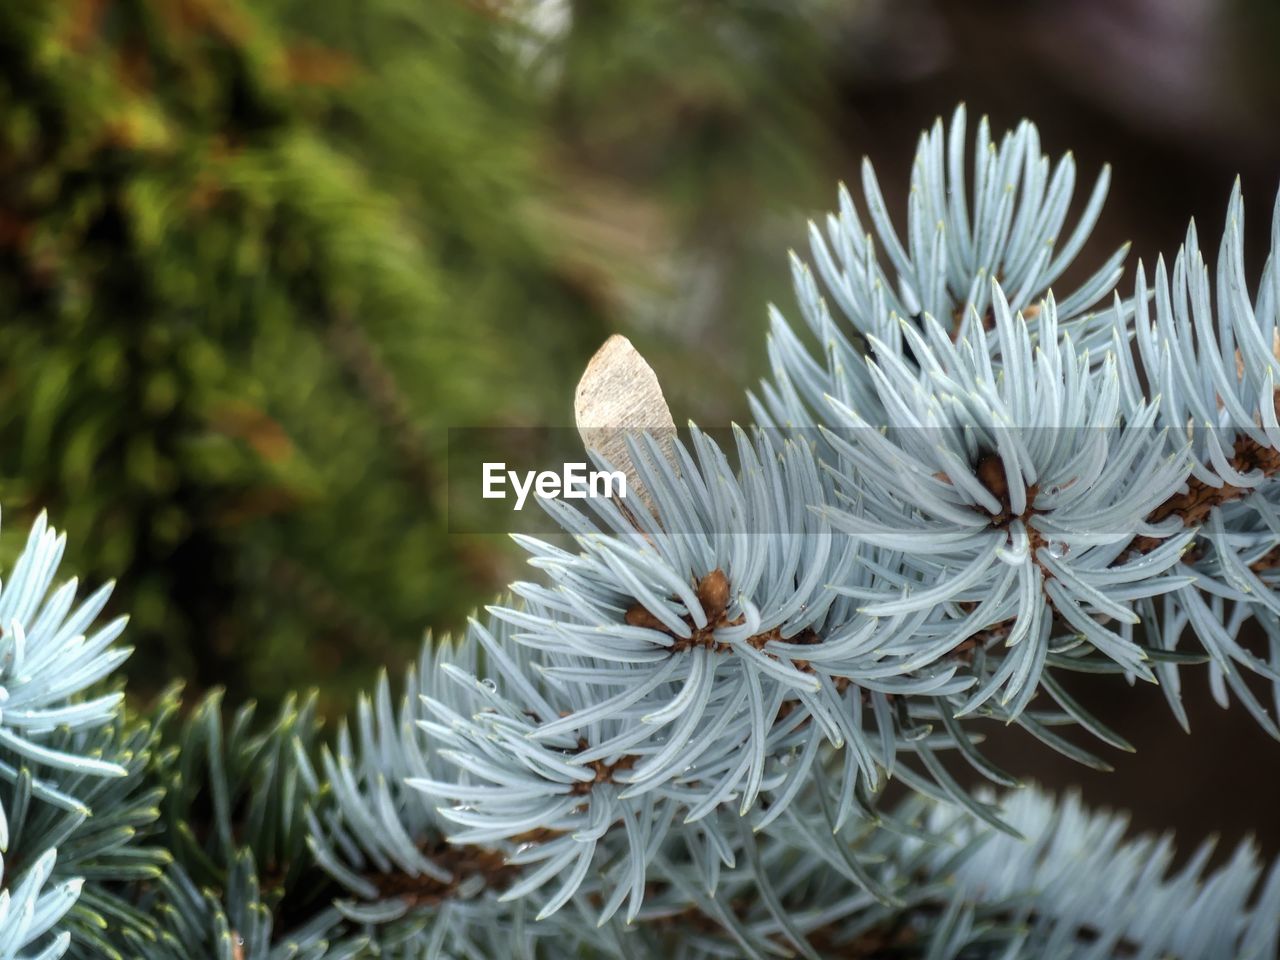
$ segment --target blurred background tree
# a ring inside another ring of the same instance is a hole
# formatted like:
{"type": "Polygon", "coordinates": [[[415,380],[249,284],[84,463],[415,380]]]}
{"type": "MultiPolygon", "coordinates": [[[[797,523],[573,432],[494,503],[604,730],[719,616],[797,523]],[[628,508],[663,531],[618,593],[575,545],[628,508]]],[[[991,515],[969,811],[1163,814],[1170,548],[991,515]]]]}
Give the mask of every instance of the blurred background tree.
{"type": "Polygon", "coordinates": [[[0,11],[0,318],[0,439],[6,507],[44,502],[83,533],[73,566],[91,575],[121,577],[120,605],[134,614],[135,678],[153,686],[174,675],[272,698],[295,684],[362,682],[374,663],[397,659],[429,623],[454,623],[504,578],[492,548],[447,538],[441,500],[446,424],[548,418],[559,374],[587,354],[602,332],[599,313],[534,228],[529,210],[537,134],[534,103],[490,19],[462,5],[383,2],[311,7],[312,32],[302,32],[300,10],[218,0],[17,3],[0,11]]]}
{"type": "MultiPolygon", "coordinates": [[[[175,675],[272,699],[291,687],[316,683],[338,694],[413,648],[424,627],[453,625],[510,577],[498,539],[445,535],[446,428],[460,424],[565,423],[569,380],[609,329],[628,322],[690,346],[708,344],[730,314],[764,298],[719,276],[707,316],[667,315],[652,305],[686,301],[689,264],[720,266],[752,245],[760,215],[817,199],[824,128],[805,103],[824,89],[813,22],[776,3],[697,4],[692,17],[615,2],[587,5],[564,35],[537,33],[537,11],[459,2],[241,0],[87,0],[55,5],[23,0],[0,11],[0,144],[0,493],[10,511],[45,502],[78,534],[71,566],[91,576],[119,576],[118,603],[134,615],[135,683],[152,687],[175,675]]],[[[708,348],[685,368],[690,392],[737,401],[741,354],[708,348]]]]}
{"type": "MultiPolygon", "coordinates": [[[[12,0],[0,12],[0,499],[11,513],[43,502],[75,536],[71,566],[93,577],[120,577],[115,603],[134,614],[132,686],[155,688],[174,676],[272,700],[288,688],[317,684],[337,703],[381,665],[412,655],[424,627],[450,628],[516,573],[502,538],[449,535],[444,493],[449,426],[565,424],[581,364],[609,331],[625,330],[656,368],[677,416],[712,426],[746,416],[742,389],[763,371],[764,303],[790,304],[785,247],[804,244],[804,218],[831,206],[837,178],[856,180],[863,153],[888,177],[901,176],[919,130],[962,98],[1000,128],[1034,117],[1050,152],[1074,147],[1082,176],[1114,163],[1111,197],[1092,242],[1106,252],[1128,239],[1148,265],[1180,242],[1188,209],[1215,236],[1237,170],[1250,200],[1248,250],[1266,250],[1267,206],[1280,178],[1280,12],[1271,0],[964,0],[66,0],[12,0]]],[[[1234,763],[1222,743],[1256,751],[1257,728],[1215,708],[1204,690],[1188,690],[1195,736],[1170,737],[1163,720],[1140,732],[1157,699],[1120,685],[1089,708],[1136,734],[1137,753],[1110,776],[1024,763],[1016,738],[991,748],[1010,770],[1050,783],[1082,782],[1092,800],[1143,811],[1157,771],[1176,771],[1188,750],[1210,777],[1164,793],[1172,809],[1152,818],[1192,836],[1270,820],[1278,789],[1260,766],[1234,763]],[[1254,809],[1212,803],[1224,791],[1254,809]]],[[[904,209],[905,181],[884,180],[892,209],[904,209]]]]}

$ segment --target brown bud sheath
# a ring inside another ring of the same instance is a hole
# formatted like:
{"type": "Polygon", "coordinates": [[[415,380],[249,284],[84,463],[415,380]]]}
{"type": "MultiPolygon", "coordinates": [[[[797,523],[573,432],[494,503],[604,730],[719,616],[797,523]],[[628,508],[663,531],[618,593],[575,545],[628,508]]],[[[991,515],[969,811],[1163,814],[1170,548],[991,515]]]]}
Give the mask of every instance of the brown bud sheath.
{"type": "Polygon", "coordinates": [[[668,460],[674,462],[673,449],[676,428],[655,373],[626,337],[615,335],[610,337],[591,359],[578,384],[575,395],[575,421],[585,446],[603,457],[626,475],[628,498],[638,496],[655,515],[655,507],[634,466],[626,442],[628,435],[648,434],[656,440],[668,460]]]}
{"type": "Polygon", "coordinates": [[[627,609],[624,616],[625,621],[628,625],[648,628],[665,632],[670,632],[667,626],[646,608],[637,604],[627,609]]]}
{"type": "Polygon", "coordinates": [[[709,622],[714,623],[722,616],[728,606],[730,595],[729,581],[722,569],[716,569],[702,578],[697,587],[697,595],[709,622]]]}

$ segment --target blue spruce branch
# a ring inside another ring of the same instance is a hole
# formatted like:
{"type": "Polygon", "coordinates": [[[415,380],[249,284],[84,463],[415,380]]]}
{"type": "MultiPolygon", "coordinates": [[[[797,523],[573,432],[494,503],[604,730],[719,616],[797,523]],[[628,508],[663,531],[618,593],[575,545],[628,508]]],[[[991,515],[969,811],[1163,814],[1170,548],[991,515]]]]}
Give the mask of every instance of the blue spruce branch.
{"type": "Polygon", "coordinates": [[[128,652],[116,644],[123,620],[92,630],[107,593],[74,606],[75,583],[52,589],[63,540],[40,519],[0,596],[1,960],[96,956],[233,960],[541,957],[1072,958],[1275,958],[1280,952],[1280,874],[1246,844],[1214,869],[1207,845],[1177,868],[1169,839],[1128,838],[1125,819],[1024,787],[982,754],[982,720],[1017,724],[1061,754],[1101,767],[1073,729],[1123,750],[1130,746],[1070,696],[1065,673],[1112,673],[1161,685],[1178,722],[1188,723],[1178,695],[1182,668],[1202,663],[1221,702],[1234,695],[1273,736],[1279,690],[1280,424],[1276,407],[1280,305],[1280,204],[1273,222],[1273,248],[1255,292],[1244,281],[1239,187],[1212,274],[1192,229],[1170,268],[1138,269],[1132,297],[1120,293],[1123,247],[1073,290],[1050,291],[1085,247],[1107,192],[1106,171],[1069,225],[1076,171],[1070,157],[1051,164],[1029,122],[995,142],[984,120],[970,144],[963,109],[921,137],[901,236],[868,164],[863,171],[864,212],[842,187],[838,213],[810,232],[814,271],[792,257],[803,329],[771,310],[771,377],[751,400],[756,423],[718,438],[691,425],[685,438],[630,436],[625,465],[646,493],[627,502],[545,503],[574,546],[519,537],[535,571],[456,640],[428,641],[398,695],[385,675],[330,737],[321,730],[313,698],[294,698],[263,719],[251,704],[229,712],[215,691],[180,716],[176,690],[145,715],[128,716],[110,678],[128,652]],[[1259,655],[1237,637],[1252,619],[1267,639],[1259,655]],[[960,760],[991,784],[971,791],[953,772],[960,760]],[[909,788],[898,804],[883,797],[892,780],[909,788]]]}

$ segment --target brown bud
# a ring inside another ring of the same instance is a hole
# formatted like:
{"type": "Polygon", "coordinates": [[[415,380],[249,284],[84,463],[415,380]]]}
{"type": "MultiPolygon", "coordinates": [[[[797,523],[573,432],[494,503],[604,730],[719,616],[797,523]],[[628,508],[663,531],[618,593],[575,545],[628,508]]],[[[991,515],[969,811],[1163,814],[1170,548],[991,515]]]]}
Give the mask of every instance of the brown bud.
{"type": "Polygon", "coordinates": [[[668,628],[653,614],[643,606],[636,604],[625,611],[624,619],[626,623],[631,626],[643,627],[669,633],[668,628]]]}
{"type": "Polygon", "coordinates": [[[1003,504],[1008,502],[1009,496],[1008,480],[1002,459],[997,454],[986,454],[978,462],[975,469],[976,476],[985,488],[1003,504]]]}
{"type": "Polygon", "coordinates": [[[656,507],[641,480],[627,446],[628,436],[637,441],[645,433],[657,442],[662,453],[674,468],[677,461],[674,452],[676,429],[656,374],[630,342],[624,336],[614,335],[592,357],[578,384],[575,394],[575,422],[585,446],[601,455],[626,475],[627,497],[637,496],[656,517],[656,507]]]}
{"type": "Polygon", "coordinates": [[[726,574],[720,569],[716,569],[704,576],[697,586],[697,596],[709,621],[713,624],[721,617],[727,608],[730,596],[730,586],[726,574]]]}

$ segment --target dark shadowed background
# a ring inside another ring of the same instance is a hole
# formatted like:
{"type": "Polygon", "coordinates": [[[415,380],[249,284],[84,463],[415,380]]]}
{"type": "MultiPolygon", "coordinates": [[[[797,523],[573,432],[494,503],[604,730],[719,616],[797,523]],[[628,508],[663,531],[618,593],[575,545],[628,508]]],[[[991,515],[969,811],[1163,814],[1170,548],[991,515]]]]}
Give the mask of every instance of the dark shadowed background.
{"type": "MultiPolygon", "coordinates": [[[[319,685],[330,707],[412,656],[425,630],[448,631],[522,569],[505,537],[449,535],[446,492],[448,428],[566,426],[582,364],[609,332],[626,332],[656,368],[676,417],[712,426],[747,417],[744,390],[762,374],[766,302],[791,310],[785,254],[869,154],[892,206],[901,210],[917,133],[962,99],[1001,130],[1026,115],[1038,123],[1047,152],[1075,151],[1083,180],[1112,163],[1111,196],[1082,269],[1131,239],[1134,265],[1174,251],[1192,215],[1206,237],[1218,233],[1234,175],[1243,176],[1251,269],[1260,269],[1280,166],[1280,7],[1269,0],[1106,0],[943,3],[939,0],[592,0],[528,3],[517,0],[15,0],[0,8],[0,489],[12,557],[22,527],[42,505],[70,533],[69,564],[90,579],[119,578],[116,606],[133,614],[130,685],[141,697],[174,679],[272,701],[293,687],[319,685]]],[[[1009,770],[1133,810],[1139,825],[1177,828],[1185,848],[1216,830],[1232,841],[1255,827],[1269,853],[1279,853],[1280,752],[1237,706],[1223,712],[1189,671],[1190,737],[1176,728],[1157,691],[1100,682],[1081,697],[1139,748],[1099,775],[998,730],[991,753],[1009,770]]]]}

